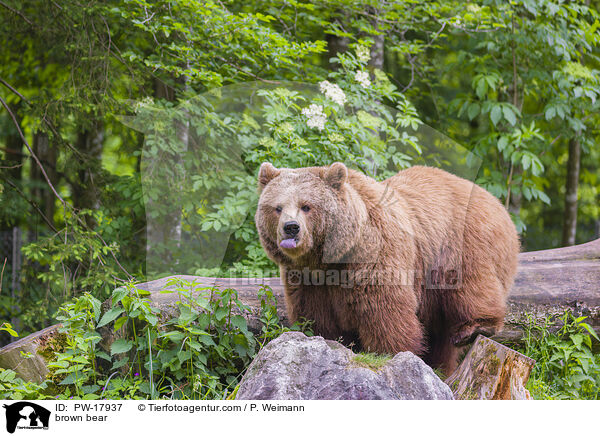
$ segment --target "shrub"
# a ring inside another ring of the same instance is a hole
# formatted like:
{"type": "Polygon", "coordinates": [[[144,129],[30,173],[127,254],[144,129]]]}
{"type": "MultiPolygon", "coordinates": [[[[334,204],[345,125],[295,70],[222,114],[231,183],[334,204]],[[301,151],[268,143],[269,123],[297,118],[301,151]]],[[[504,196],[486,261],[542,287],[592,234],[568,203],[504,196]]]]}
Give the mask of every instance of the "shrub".
{"type": "Polygon", "coordinates": [[[592,350],[592,340],[599,340],[597,335],[591,326],[584,322],[587,317],[575,317],[571,312],[565,312],[558,320],[546,319],[543,325],[536,324],[530,315],[526,324],[523,347],[520,351],[536,360],[534,368],[526,386],[535,399],[598,399],[600,395],[600,354],[594,354],[592,350]],[[557,325],[562,325],[556,333],[550,333],[550,327],[557,325]]]}
{"type": "MultiPolygon", "coordinates": [[[[139,399],[158,398],[181,399],[224,399],[232,394],[244,371],[259,349],[283,332],[291,329],[281,325],[273,295],[269,288],[263,287],[260,291],[261,307],[259,319],[261,326],[259,335],[251,332],[243,315],[250,309],[240,301],[235,290],[200,286],[196,283],[175,278],[166,282],[170,290],[161,291],[178,293],[178,315],[168,320],[162,320],[159,310],[152,306],[147,292],[130,284],[113,290],[108,310],[101,314],[101,301],[87,293],[61,307],[56,317],[63,325],[60,335],[41,352],[49,354],[50,373],[47,381],[40,385],[25,383],[8,369],[0,373],[0,398],[14,398],[17,393],[21,399],[38,398],[77,399],[139,399]],[[110,336],[114,339],[110,345],[101,336],[98,329],[111,329],[110,336]]],[[[290,328],[296,330],[309,329],[309,323],[304,322],[290,328]]]]}

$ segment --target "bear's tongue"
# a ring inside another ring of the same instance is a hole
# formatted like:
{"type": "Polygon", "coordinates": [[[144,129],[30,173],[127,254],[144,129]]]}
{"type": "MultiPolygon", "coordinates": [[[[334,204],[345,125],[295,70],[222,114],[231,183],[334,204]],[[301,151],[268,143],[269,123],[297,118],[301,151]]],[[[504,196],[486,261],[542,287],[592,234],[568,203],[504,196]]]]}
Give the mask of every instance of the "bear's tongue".
{"type": "Polygon", "coordinates": [[[295,248],[296,246],[296,240],[293,238],[289,238],[291,239],[286,239],[281,241],[280,246],[284,248],[295,248]]]}

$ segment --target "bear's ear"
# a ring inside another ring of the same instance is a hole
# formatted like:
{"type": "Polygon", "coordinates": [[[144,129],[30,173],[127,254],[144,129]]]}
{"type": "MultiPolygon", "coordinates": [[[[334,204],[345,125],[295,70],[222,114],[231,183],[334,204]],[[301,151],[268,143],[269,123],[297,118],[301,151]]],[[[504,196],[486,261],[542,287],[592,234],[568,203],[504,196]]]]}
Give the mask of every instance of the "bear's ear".
{"type": "Polygon", "coordinates": [[[262,191],[267,184],[274,178],[280,174],[280,170],[276,168],[269,162],[263,162],[260,167],[258,177],[258,182],[259,191],[262,191]]]}
{"type": "Polygon", "coordinates": [[[344,164],[339,162],[334,162],[325,172],[324,179],[326,183],[327,183],[335,189],[339,190],[344,183],[346,182],[348,174],[347,168],[344,164]]]}

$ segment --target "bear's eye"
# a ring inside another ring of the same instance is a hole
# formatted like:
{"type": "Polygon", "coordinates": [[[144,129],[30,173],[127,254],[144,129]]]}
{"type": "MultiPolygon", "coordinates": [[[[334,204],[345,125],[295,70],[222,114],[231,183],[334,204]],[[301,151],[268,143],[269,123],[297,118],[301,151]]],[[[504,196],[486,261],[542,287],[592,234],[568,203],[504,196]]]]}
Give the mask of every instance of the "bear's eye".
{"type": "Polygon", "coordinates": [[[303,212],[307,212],[310,211],[310,207],[307,205],[305,205],[301,207],[301,209],[303,212]]]}
{"type": "Polygon", "coordinates": [[[275,210],[278,214],[282,212],[282,208],[281,206],[277,206],[275,209],[275,210]]]}

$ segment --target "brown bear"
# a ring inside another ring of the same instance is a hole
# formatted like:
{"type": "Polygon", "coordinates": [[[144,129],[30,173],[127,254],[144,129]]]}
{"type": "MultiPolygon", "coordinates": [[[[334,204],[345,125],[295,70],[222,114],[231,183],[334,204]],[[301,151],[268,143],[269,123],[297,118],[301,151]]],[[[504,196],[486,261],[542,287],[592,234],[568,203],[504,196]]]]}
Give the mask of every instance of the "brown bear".
{"type": "Polygon", "coordinates": [[[370,352],[394,354],[401,351],[410,351],[422,357],[431,366],[450,374],[456,367],[459,347],[472,341],[478,333],[492,334],[503,325],[506,300],[516,272],[519,241],[515,226],[502,204],[488,192],[471,182],[439,169],[419,166],[412,167],[380,182],[337,162],[328,167],[276,168],[271,163],[262,163],[258,177],[260,196],[255,219],[261,242],[269,257],[279,265],[285,291],[286,308],[291,321],[304,317],[312,321],[315,333],[329,339],[338,339],[370,352]]]}

